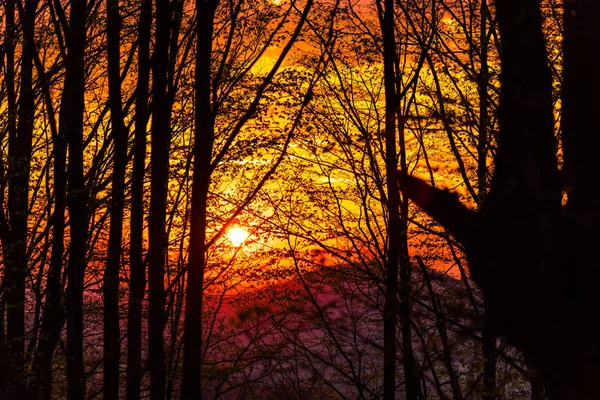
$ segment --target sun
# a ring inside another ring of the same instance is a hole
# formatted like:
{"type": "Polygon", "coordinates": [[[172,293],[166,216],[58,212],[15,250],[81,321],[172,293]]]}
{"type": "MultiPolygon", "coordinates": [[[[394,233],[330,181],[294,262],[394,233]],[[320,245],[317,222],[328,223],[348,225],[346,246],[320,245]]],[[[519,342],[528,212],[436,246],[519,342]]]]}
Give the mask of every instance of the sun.
{"type": "Polygon", "coordinates": [[[238,247],[242,245],[248,238],[250,235],[246,230],[240,227],[234,227],[230,229],[228,233],[228,237],[233,246],[238,247]]]}

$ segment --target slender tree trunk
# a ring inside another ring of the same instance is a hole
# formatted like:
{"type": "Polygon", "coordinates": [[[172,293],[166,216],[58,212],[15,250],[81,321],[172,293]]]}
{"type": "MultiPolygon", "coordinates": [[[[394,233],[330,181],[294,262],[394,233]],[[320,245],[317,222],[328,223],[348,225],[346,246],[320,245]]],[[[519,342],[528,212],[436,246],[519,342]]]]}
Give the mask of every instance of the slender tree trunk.
{"type": "MultiPolygon", "coordinates": [[[[8,211],[10,223],[10,238],[3,239],[6,270],[4,283],[7,309],[7,336],[11,373],[8,381],[10,386],[7,396],[26,397],[26,389],[24,373],[25,309],[25,292],[27,269],[27,245],[29,178],[32,150],[33,125],[35,109],[32,78],[34,46],[32,42],[37,1],[28,0],[25,5],[25,9],[21,16],[21,24],[24,36],[21,58],[20,94],[18,105],[18,125],[16,126],[14,82],[9,84],[9,149],[8,182],[8,211]]],[[[11,74],[14,80],[14,40],[16,36],[16,28],[14,24],[14,2],[10,1],[7,5],[7,31],[10,36],[11,53],[8,59],[7,79],[11,74]]]]}
{"type": "Polygon", "coordinates": [[[152,17],[152,0],[143,0],[141,4],[139,24],[138,73],[135,126],[134,158],[132,175],[131,214],[130,228],[131,232],[130,257],[130,285],[128,319],[127,348],[127,370],[126,395],[128,400],[140,400],[141,373],[142,323],[142,304],[145,287],[145,270],[143,262],[143,220],[144,216],[143,197],[143,187],[145,171],[146,145],[147,125],[149,116],[148,101],[150,66],[149,48],[152,17]]]}
{"type": "MultiPolygon", "coordinates": [[[[62,266],[64,251],[64,242],[66,199],[66,141],[64,135],[57,132],[55,124],[51,123],[51,127],[53,135],[53,151],[54,155],[53,168],[54,208],[50,218],[49,223],[52,227],[51,251],[48,275],[46,283],[46,296],[43,315],[40,330],[39,340],[33,360],[31,372],[32,376],[30,390],[32,397],[39,399],[50,400],[52,392],[52,361],[54,352],[58,343],[65,319],[65,314],[62,302],[63,296],[62,266]]],[[[51,99],[48,94],[45,99],[50,119],[54,119],[54,114],[51,99]]],[[[37,74],[42,74],[40,69],[37,74]]],[[[61,107],[68,105],[63,103],[61,107]]]]}
{"type": "MultiPolygon", "coordinates": [[[[395,88],[395,70],[394,65],[395,45],[394,20],[394,0],[384,0],[384,11],[382,25],[384,54],[385,116],[385,158],[387,182],[388,236],[388,244],[386,274],[386,289],[383,320],[384,328],[384,389],[383,396],[384,400],[392,400],[396,398],[396,360],[397,356],[396,337],[396,330],[398,302],[398,265],[401,245],[400,198],[397,183],[396,129],[396,122],[397,98],[395,88]]],[[[411,400],[415,399],[407,381],[406,392],[407,398],[411,400]]]]}
{"type": "Polygon", "coordinates": [[[207,202],[211,173],[211,164],[214,135],[214,116],[210,108],[211,84],[210,68],[212,52],[213,19],[217,1],[197,0],[197,37],[195,83],[196,104],[195,102],[195,116],[194,167],[192,188],[189,256],[184,336],[184,366],[181,399],[198,399],[202,398],[201,373],[202,335],[202,301],[204,276],[204,270],[206,263],[206,234],[207,202]]]}
{"type": "Polygon", "coordinates": [[[83,288],[86,263],[86,251],[88,227],[87,205],[88,195],[84,180],[83,161],[83,122],[85,82],[84,55],[86,36],[85,22],[86,18],[86,0],[72,0],[70,12],[70,30],[67,38],[68,56],[66,66],[65,84],[60,119],[60,128],[68,143],[67,190],[67,203],[70,219],[70,235],[71,239],[69,248],[67,301],[67,379],[69,400],[84,400],[86,392],[85,375],[83,355],[83,288]]]}
{"type": "Polygon", "coordinates": [[[125,172],[127,161],[127,151],[128,131],[124,124],[121,94],[120,69],[120,23],[119,0],[107,0],[107,34],[108,56],[108,77],[111,117],[114,140],[114,162],[112,180],[112,191],[110,208],[111,220],[109,236],[107,262],[104,277],[104,399],[118,400],[119,396],[120,335],[119,331],[119,271],[122,241],[125,184],[125,172]]]}
{"type": "Polygon", "coordinates": [[[487,180],[487,166],[488,136],[488,94],[489,78],[487,29],[488,11],[487,0],[481,0],[481,7],[480,11],[481,15],[480,22],[480,66],[478,87],[479,103],[479,133],[477,150],[478,154],[477,174],[478,182],[478,193],[479,195],[478,204],[483,204],[488,189],[487,180]]]}
{"type": "Polygon", "coordinates": [[[148,278],[149,288],[149,349],[151,382],[150,387],[150,396],[152,400],[163,400],[165,396],[166,371],[165,364],[164,338],[163,334],[165,323],[165,299],[164,282],[165,260],[167,245],[165,227],[167,190],[169,167],[170,129],[170,117],[167,91],[169,54],[168,49],[170,30],[169,0],[156,0],[156,37],[152,63],[153,81],[153,106],[151,154],[151,186],[149,220],[149,248],[148,252],[149,262],[148,278]]]}
{"type": "MultiPolygon", "coordinates": [[[[489,81],[487,23],[489,16],[489,12],[487,0],[481,0],[480,9],[480,64],[478,92],[479,96],[479,129],[477,174],[478,182],[478,205],[481,206],[484,202],[488,190],[487,179],[487,160],[489,131],[488,112],[488,91],[489,81]]],[[[494,400],[496,396],[496,337],[488,327],[484,327],[482,334],[483,372],[483,400],[494,400]]]]}
{"type": "MultiPolygon", "coordinates": [[[[24,355],[24,308],[17,303],[20,296],[18,262],[16,255],[16,238],[13,237],[12,223],[10,219],[15,209],[8,203],[8,218],[10,222],[6,225],[2,239],[2,246],[4,262],[4,273],[2,287],[4,291],[3,298],[6,308],[6,353],[7,362],[4,395],[8,397],[18,398],[21,385],[24,355]]],[[[15,88],[15,52],[17,29],[15,23],[15,0],[7,0],[5,4],[6,22],[5,34],[6,72],[6,91],[8,116],[7,120],[8,142],[8,156],[9,162],[6,178],[10,200],[14,180],[11,175],[14,171],[14,154],[16,149],[17,131],[17,104],[15,88]]]]}
{"type": "MultiPolygon", "coordinates": [[[[396,336],[397,312],[400,312],[403,358],[402,360],[405,378],[405,391],[407,400],[416,400],[419,396],[419,375],[416,367],[412,345],[412,334],[410,322],[410,280],[411,270],[406,239],[406,223],[400,213],[402,208],[405,214],[408,204],[403,204],[400,199],[398,181],[398,166],[396,136],[396,124],[399,98],[396,89],[396,79],[395,62],[396,58],[394,0],[384,0],[382,27],[385,99],[385,158],[387,182],[388,240],[386,283],[386,291],[384,311],[384,400],[396,399],[396,363],[397,343],[396,336]],[[398,289],[399,268],[402,276],[401,292],[398,289]]],[[[403,129],[405,120],[403,116],[399,123],[402,130],[400,138],[403,142],[403,129]]],[[[405,152],[403,158],[401,168],[406,169],[405,152]]],[[[402,141],[402,153],[404,145],[402,141]]]]}
{"type": "MultiPolygon", "coordinates": [[[[421,374],[416,364],[412,340],[411,307],[412,283],[412,266],[408,250],[408,212],[409,206],[407,197],[404,195],[400,202],[400,231],[399,266],[400,284],[398,292],[399,298],[399,320],[401,328],[403,364],[406,386],[407,395],[414,396],[409,398],[416,398],[421,397],[420,382],[421,374]]],[[[404,172],[408,171],[406,158],[405,135],[405,126],[407,120],[405,116],[398,116],[398,134],[400,149],[400,170],[404,172]]],[[[398,188],[396,179],[396,189],[398,188]]]]}

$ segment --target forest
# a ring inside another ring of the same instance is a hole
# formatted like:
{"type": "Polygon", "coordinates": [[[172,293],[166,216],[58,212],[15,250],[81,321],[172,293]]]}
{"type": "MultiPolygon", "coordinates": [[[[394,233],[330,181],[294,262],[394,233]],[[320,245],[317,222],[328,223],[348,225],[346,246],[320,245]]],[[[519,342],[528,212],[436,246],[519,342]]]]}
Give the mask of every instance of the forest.
{"type": "Polygon", "coordinates": [[[596,248],[600,240],[600,166],[594,163],[600,86],[600,29],[593,17],[600,9],[594,0],[404,0],[0,0],[0,399],[385,399],[578,400],[599,398],[592,384],[600,372],[600,332],[594,326],[599,304],[596,248]]]}

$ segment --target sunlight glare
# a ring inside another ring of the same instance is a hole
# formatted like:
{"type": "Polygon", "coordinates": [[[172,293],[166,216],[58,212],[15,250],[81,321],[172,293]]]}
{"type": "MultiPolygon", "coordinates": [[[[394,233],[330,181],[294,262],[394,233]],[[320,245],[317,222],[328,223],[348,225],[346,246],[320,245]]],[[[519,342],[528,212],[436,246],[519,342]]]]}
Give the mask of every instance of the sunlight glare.
{"type": "Polygon", "coordinates": [[[230,229],[228,233],[228,237],[233,246],[238,247],[242,245],[248,238],[250,235],[246,230],[240,227],[234,227],[230,229]]]}

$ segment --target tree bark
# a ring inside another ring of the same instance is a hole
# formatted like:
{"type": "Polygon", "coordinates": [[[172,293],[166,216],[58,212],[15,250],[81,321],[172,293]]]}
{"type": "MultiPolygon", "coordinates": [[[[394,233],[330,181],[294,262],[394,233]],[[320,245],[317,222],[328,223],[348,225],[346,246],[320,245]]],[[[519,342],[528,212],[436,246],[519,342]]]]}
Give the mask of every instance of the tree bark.
{"type": "Polygon", "coordinates": [[[85,81],[84,58],[86,35],[86,0],[72,0],[69,21],[70,30],[67,39],[68,54],[60,120],[60,135],[64,136],[68,142],[67,189],[67,203],[70,219],[70,239],[68,268],[67,307],[67,379],[68,389],[67,394],[69,400],[83,400],[86,394],[85,371],[83,356],[83,289],[86,264],[86,254],[88,227],[88,212],[87,208],[88,194],[85,184],[83,166],[83,122],[85,81]]]}
{"type": "MultiPolygon", "coordinates": [[[[487,0],[481,0],[480,5],[480,66],[478,87],[479,101],[479,137],[477,149],[478,153],[477,168],[478,194],[477,205],[482,206],[488,193],[487,175],[488,171],[487,166],[487,159],[489,138],[488,105],[489,70],[488,61],[488,37],[487,22],[489,18],[489,12],[487,0]]],[[[483,376],[483,400],[496,400],[496,337],[490,329],[484,327],[482,334],[483,376]]],[[[484,313],[486,313],[485,308],[484,304],[484,313]]]]}
{"type": "MultiPolygon", "coordinates": [[[[408,250],[408,198],[404,195],[400,202],[400,231],[399,266],[400,284],[398,289],[399,301],[399,319],[401,328],[402,342],[402,360],[406,384],[407,398],[418,398],[423,397],[420,387],[421,374],[417,365],[414,354],[411,315],[412,275],[412,266],[408,250]],[[414,397],[408,397],[409,392],[414,397]]],[[[398,134],[400,149],[400,171],[407,171],[407,167],[405,141],[405,125],[407,120],[405,116],[398,115],[398,134]]],[[[396,175],[396,190],[398,190],[396,175]]]]}
{"type": "MultiPolygon", "coordinates": [[[[600,143],[597,115],[600,104],[600,78],[598,74],[600,67],[600,54],[596,50],[600,44],[600,32],[595,15],[600,12],[600,3],[592,1],[564,1],[564,39],[563,44],[564,62],[562,92],[562,138],[564,153],[564,166],[565,190],[568,196],[568,201],[566,206],[567,220],[565,237],[566,245],[570,250],[568,256],[572,268],[563,272],[570,285],[568,293],[569,302],[576,311],[578,322],[587,333],[585,340],[589,348],[596,346],[600,340],[600,330],[591,315],[595,315],[600,305],[600,300],[594,282],[600,278],[600,272],[597,267],[597,245],[600,239],[600,168],[597,162],[597,150],[600,143]]],[[[591,383],[595,381],[593,375],[584,377],[591,383]]]]}
{"type": "Polygon", "coordinates": [[[8,106],[9,116],[8,127],[9,139],[7,184],[8,182],[8,209],[9,225],[2,238],[5,266],[4,285],[7,314],[7,328],[8,358],[10,362],[10,372],[7,380],[9,387],[5,393],[7,397],[21,398],[26,396],[24,369],[25,317],[25,292],[28,263],[27,253],[29,184],[32,149],[33,126],[35,110],[32,76],[34,51],[33,36],[37,0],[30,0],[25,3],[25,11],[20,15],[23,34],[23,44],[21,54],[20,92],[17,111],[16,95],[14,91],[14,51],[17,32],[14,22],[14,1],[7,2],[6,6],[8,51],[7,52],[7,79],[12,80],[8,85],[8,106]]]}
{"type": "MultiPolygon", "coordinates": [[[[17,398],[23,369],[24,345],[23,341],[24,321],[24,309],[17,304],[19,295],[18,280],[18,270],[15,275],[14,269],[19,267],[15,263],[14,241],[10,224],[10,206],[9,204],[8,216],[3,209],[2,249],[4,261],[4,272],[2,284],[4,305],[6,310],[6,332],[4,348],[7,354],[7,361],[2,371],[6,376],[3,391],[3,396],[17,398]]],[[[16,146],[17,130],[17,102],[15,88],[15,53],[17,29],[15,23],[15,0],[7,0],[5,4],[6,22],[5,35],[6,73],[7,123],[7,127],[9,148],[8,152],[9,163],[5,180],[7,184],[3,189],[2,196],[4,201],[4,189],[7,185],[10,194],[12,177],[11,158],[16,146]]],[[[4,313],[1,317],[4,323],[4,313]]]]}
{"type": "Polygon", "coordinates": [[[183,378],[181,399],[200,399],[202,395],[201,365],[202,353],[202,302],[206,248],[207,201],[210,182],[214,135],[214,115],[211,109],[211,69],[213,23],[216,1],[196,0],[197,18],[196,32],[197,36],[195,82],[195,136],[193,153],[194,161],[191,207],[189,255],[186,303],[185,312],[183,378]]]}
{"type": "MultiPolygon", "coordinates": [[[[394,68],[395,43],[394,26],[394,2],[390,0],[385,0],[382,29],[384,50],[385,120],[385,160],[387,181],[388,241],[386,273],[386,286],[383,321],[384,327],[384,389],[383,396],[384,400],[392,400],[396,398],[396,361],[397,357],[396,342],[396,331],[398,300],[398,270],[399,250],[401,245],[400,230],[400,217],[399,213],[400,199],[396,182],[397,172],[396,141],[396,100],[394,79],[395,75],[394,68]]],[[[409,395],[409,388],[407,384],[406,391],[407,399],[413,400],[416,398],[409,395]]]]}
{"type": "Polygon", "coordinates": [[[384,309],[384,399],[391,400],[396,398],[396,364],[397,354],[396,335],[397,313],[400,309],[402,326],[403,348],[403,365],[404,369],[406,398],[410,400],[416,400],[419,395],[419,380],[412,349],[412,343],[410,321],[410,306],[408,297],[410,281],[407,263],[406,227],[401,218],[400,211],[401,201],[398,189],[397,170],[398,166],[396,136],[396,122],[399,99],[397,95],[395,63],[396,53],[394,11],[394,0],[385,0],[384,5],[382,25],[385,98],[385,159],[387,182],[388,240],[386,275],[386,289],[384,309]],[[402,302],[398,301],[399,262],[403,264],[403,273],[402,292],[402,302]]]}
{"type": "Polygon", "coordinates": [[[151,186],[149,220],[148,280],[149,288],[149,347],[150,369],[150,396],[152,400],[163,400],[165,396],[166,373],[165,364],[164,338],[163,334],[165,325],[165,300],[164,279],[166,250],[168,245],[165,230],[167,188],[169,171],[169,153],[171,136],[169,104],[167,94],[168,70],[169,54],[168,49],[170,30],[169,0],[156,0],[156,23],[155,44],[152,62],[153,98],[151,138],[151,186]]]}
{"type": "Polygon", "coordinates": [[[147,124],[149,117],[149,110],[148,106],[149,92],[150,62],[149,50],[152,18],[152,0],[143,0],[141,3],[139,23],[138,66],[138,72],[135,125],[134,158],[131,182],[131,207],[130,228],[131,232],[130,255],[130,285],[128,319],[127,346],[126,396],[128,400],[140,400],[141,370],[142,330],[142,305],[146,283],[145,269],[143,261],[143,226],[144,222],[143,187],[145,172],[147,124]]]}
{"type": "Polygon", "coordinates": [[[111,221],[109,234],[108,251],[103,287],[104,303],[104,399],[118,400],[119,396],[120,335],[119,322],[119,272],[122,241],[125,183],[125,172],[127,161],[127,153],[128,131],[124,124],[121,93],[120,58],[120,22],[119,0],[107,0],[107,26],[109,101],[114,141],[114,161],[112,179],[112,190],[110,208],[111,221]]]}

